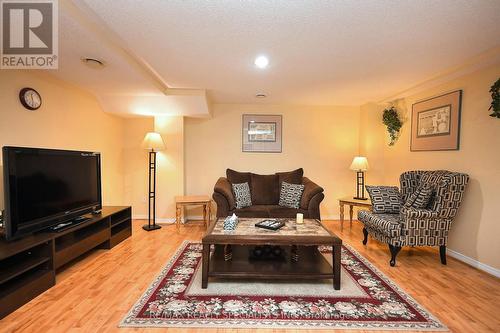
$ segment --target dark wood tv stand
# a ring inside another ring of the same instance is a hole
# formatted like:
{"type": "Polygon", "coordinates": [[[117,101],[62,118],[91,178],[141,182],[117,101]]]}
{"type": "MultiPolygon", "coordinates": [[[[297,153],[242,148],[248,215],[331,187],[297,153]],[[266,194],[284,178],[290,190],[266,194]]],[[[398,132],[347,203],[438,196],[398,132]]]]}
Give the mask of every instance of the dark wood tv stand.
{"type": "Polygon", "coordinates": [[[101,214],[89,215],[90,219],[71,228],[58,232],[41,232],[10,243],[0,239],[0,319],[4,317],[46,290],[55,285],[57,269],[90,250],[96,248],[110,249],[132,235],[131,207],[103,207],[101,214]]]}

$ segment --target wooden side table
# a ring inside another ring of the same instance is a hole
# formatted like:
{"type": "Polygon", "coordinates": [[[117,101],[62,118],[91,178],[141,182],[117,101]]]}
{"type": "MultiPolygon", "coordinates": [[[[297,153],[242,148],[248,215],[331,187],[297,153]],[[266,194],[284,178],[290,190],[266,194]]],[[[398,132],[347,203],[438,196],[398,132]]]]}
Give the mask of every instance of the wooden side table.
{"type": "Polygon", "coordinates": [[[211,220],[211,199],[209,196],[201,195],[194,196],[175,196],[176,212],[176,225],[178,229],[180,227],[181,213],[181,209],[186,206],[193,205],[203,205],[203,220],[205,228],[209,227],[211,220]]]}
{"type": "Polygon", "coordinates": [[[372,205],[370,199],[365,200],[361,200],[355,199],[352,197],[346,197],[339,199],[340,212],[341,228],[342,229],[343,229],[344,217],[344,205],[349,205],[350,222],[350,226],[352,229],[353,213],[353,207],[356,206],[366,208],[370,210],[372,209],[372,205]]]}

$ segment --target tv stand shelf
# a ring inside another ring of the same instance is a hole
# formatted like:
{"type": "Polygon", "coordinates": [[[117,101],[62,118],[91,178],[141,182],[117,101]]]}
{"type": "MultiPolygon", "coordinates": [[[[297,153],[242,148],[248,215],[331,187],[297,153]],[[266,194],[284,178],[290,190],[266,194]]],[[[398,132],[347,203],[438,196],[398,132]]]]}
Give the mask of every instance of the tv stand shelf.
{"type": "Polygon", "coordinates": [[[110,249],[132,235],[131,207],[103,207],[100,214],[88,215],[88,220],[71,228],[66,229],[60,232],[41,232],[10,243],[0,239],[0,319],[4,317],[46,290],[55,285],[57,269],[65,265],[81,255],[95,248],[101,248],[110,249]]]}

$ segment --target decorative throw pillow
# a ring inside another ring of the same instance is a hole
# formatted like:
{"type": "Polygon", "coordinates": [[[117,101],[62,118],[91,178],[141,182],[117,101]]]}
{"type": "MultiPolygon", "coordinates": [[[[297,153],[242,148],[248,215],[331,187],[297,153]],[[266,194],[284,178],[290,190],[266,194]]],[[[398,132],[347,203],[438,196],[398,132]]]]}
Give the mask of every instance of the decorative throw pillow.
{"type": "Polygon", "coordinates": [[[290,184],[284,181],[283,180],[281,187],[280,193],[279,206],[298,209],[300,205],[300,201],[305,187],[304,185],[294,184],[290,184]]]}
{"type": "Polygon", "coordinates": [[[239,208],[244,208],[252,205],[250,189],[248,182],[243,183],[233,184],[232,183],[232,188],[234,193],[236,204],[236,208],[241,209],[239,208]]]}
{"type": "Polygon", "coordinates": [[[426,208],[429,204],[430,201],[433,194],[433,186],[430,184],[423,184],[416,189],[408,198],[404,205],[405,208],[410,208],[410,207],[419,209],[426,208]]]}
{"type": "Polygon", "coordinates": [[[399,213],[401,208],[401,197],[398,188],[395,186],[365,186],[370,196],[372,203],[372,207],[373,213],[379,213],[392,214],[399,213]]]}

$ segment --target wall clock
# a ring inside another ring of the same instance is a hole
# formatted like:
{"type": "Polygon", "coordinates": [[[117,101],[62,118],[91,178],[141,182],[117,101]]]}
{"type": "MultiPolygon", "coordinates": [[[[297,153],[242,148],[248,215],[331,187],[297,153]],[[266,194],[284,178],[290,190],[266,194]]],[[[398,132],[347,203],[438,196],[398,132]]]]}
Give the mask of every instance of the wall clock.
{"type": "Polygon", "coordinates": [[[23,106],[27,109],[32,111],[36,110],[41,107],[42,101],[40,94],[37,91],[32,88],[22,88],[19,94],[20,101],[23,106]]]}

